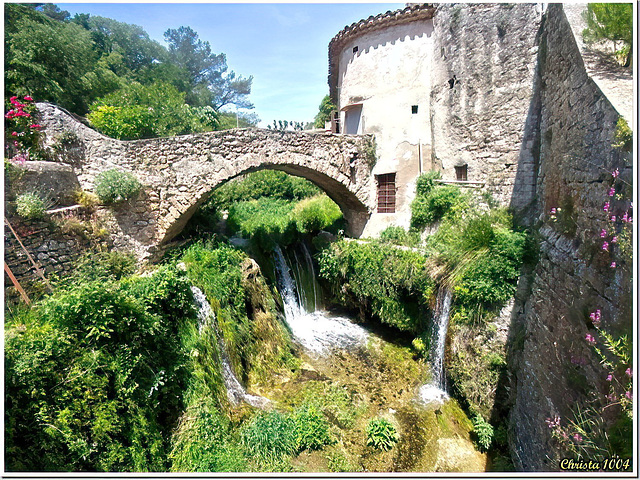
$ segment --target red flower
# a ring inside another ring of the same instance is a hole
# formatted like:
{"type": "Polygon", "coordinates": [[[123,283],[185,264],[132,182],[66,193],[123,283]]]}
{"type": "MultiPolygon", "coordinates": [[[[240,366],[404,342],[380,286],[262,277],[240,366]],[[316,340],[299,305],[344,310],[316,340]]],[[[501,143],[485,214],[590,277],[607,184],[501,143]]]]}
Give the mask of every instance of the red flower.
{"type": "Polygon", "coordinates": [[[38,124],[34,124],[30,125],[30,128],[36,128],[34,129],[42,128],[42,126],[38,124]]]}
{"type": "Polygon", "coordinates": [[[12,136],[17,136],[18,135],[17,132],[13,131],[15,132],[12,132],[12,136]]]}
{"type": "Polygon", "coordinates": [[[24,100],[29,101],[33,101],[33,98],[30,96],[26,96],[25,95],[24,100]]]}

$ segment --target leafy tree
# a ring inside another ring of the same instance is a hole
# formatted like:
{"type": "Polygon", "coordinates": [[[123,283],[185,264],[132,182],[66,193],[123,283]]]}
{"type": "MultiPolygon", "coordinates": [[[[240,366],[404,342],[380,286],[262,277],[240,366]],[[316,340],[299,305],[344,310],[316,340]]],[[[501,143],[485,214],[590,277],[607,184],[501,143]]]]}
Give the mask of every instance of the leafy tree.
{"type": "Polygon", "coordinates": [[[329,95],[326,95],[323,99],[319,107],[319,111],[315,118],[314,127],[319,128],[324,128],[326,122],[330,120],[331,112],[337,108],[333,103],[329,95]]]}
{"type": "Polygon", "coordinates": [[[172,85],[160,82],[146,86],[134,82],[102,98],[91,106],[91,113],[87,116],[93,125],[106,135],[121,139],[136,139],[199,132],[214,129],[217,116],[211,107],[191,107],[185,103],[185,94],[180,92],[172,85]]]}
{"type": "Polygon", "coordinates": [[[51,101],[78,113],[86,113],[87,105],[93,99],[118,85],[118,79],[113,73],[101,68],[97,64],[97,55],[93,49],[90,34],[79,25],[55,21],[43,14],[18,4],[5,4],[5,39],[5,93],[11,92],[20,96],[29,94],[38,99],[51,101]]]}
{"type": "Polygon", "coordinates": [[[169,45],[170,59],[177,65],[188,73],[191,87],[187,97],[187,104],[203,106],[212,106],[216,111],[227,104],[233,104],[241,108],[254,108],[247,98],[251,90],[252,77],[245,78],[238,76],[233,72],[227,72],[226,56],[222,54],[214,54],[208,41],[203,41],[198,38],[198,34],[189,27],[183,26],[177,29],[170,29],[165,32],[164,36],[169,45]]]}
{"type": "Polygon", "coordinates": [[[57,5],[53,4],[42,4],[42,6],[38,9],[46,15],[51,18],[60,21],[65,21],[69,20],[70,16],[69,12],[65,10],[61,10],[57,5]]]}
{"type": "Polygon", "coordinates": [[[633,5],[630,3],[589,3],[584,16],[587,23],[587,28],[583,32],[583,37],[586,42],[590,43],[602,40],[609,40],[613,42],[616,53],[624,55],[624,66],[630,66],[632,59],[633,31],[633,5]],[[619,51],[617,47],[618,41],[624,45],[619,51]]]}

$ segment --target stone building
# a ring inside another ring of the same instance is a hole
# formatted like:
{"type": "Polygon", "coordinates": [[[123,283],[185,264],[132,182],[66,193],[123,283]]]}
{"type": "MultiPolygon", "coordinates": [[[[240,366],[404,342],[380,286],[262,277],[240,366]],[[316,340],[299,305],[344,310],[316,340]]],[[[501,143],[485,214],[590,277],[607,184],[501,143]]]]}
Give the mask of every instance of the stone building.
{"type": "MultiPolygon", "coordinates": [[[[331,40],[329,47],[329,77],[330,95],[337,108],[330,126],[335,133],[352,134],[375,134],[377,148],[377,160],[370,194],[376,207],[364,232],[365,236],[375,236],[389,224],[409,226],[411,202],[415,193],[415,182],[419,174],[429,170],[439,170],[444,181],[456,183],[469,187],[483,187],[505,206],[511,201],[532,91],[536,52],[536,34],[539,28],[542,9],[538,4],[454,5],[409,4],[406,8],[368,18],[346,27],[331,40]]],[[[522,192],[531,191],[531,185],[523,185],[522,192]]]]}

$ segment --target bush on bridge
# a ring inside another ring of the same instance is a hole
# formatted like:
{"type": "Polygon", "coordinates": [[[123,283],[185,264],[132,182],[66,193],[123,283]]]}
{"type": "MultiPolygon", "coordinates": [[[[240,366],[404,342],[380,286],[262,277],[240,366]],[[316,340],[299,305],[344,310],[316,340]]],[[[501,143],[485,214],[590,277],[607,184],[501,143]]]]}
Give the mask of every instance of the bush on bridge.
{"type": "Polygon", "coordinates": [[[124,172],[117,169],[111,169],[100,173],[96,178],[95,185],[95,191],[100,201],[104,204],[114,204],[131,199],[139,192],[141,185],[137,178],[132,174],[128,172],[124,172]]]}

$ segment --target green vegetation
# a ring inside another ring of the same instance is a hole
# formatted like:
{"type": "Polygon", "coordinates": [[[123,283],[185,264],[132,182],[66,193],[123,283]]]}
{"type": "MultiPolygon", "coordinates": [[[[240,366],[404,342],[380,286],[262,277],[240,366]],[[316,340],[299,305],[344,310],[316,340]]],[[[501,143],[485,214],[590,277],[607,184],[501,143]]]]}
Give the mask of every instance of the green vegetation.
{"type": "Polygon", "coordinates": [[[95,185],[96,195],[103,204],[116,204],[133,198],[139,191],[141,187],[140,183],[134,175],[128,172],[124,172],[117,169],[111,169],[100,173],[96,176],[95,185]]]}
{"type": "Polygon", "coordinates": [[[92,124],[105,135],[124,140],[169,136],[206,131],[216,129],[217,115],[213,107],[193,107],[185,103],[185,93],[181,92],[173,85],[158,81],[150,85],[145,85],[135,82],[129,84],[99,99],[90,106],[91,111],[87,117],[92,124]]]}
{"type": "Polygon", "coordinates": [[[379,450],[388,451],[392,449],[399,439],[399,436],[395,427],[387,420],[383,418],[377,418],[371,420],[368,424],[366,429],[367,437],[367,445],[379,450]]]}
{"type": "Polygon", "coordinates": [[[326,95],[322,100],[319,107],[319,111],[314,120],[314,128],[325,128],[325,123],[331,119],[331,111],[338,109],[333,103],[329,95],[326,95]]]}
{"type": "Polygon", "coordinates": [[[412,247],[417,247],[420,242],[420,234],[414,229],[406,230],[402,227],[398,226],[390,226],[381,232],[380,237],[380,242],[397,245],[412,247]]]}
{"type": "MultiPolygon", "coordinates": [[[[209,42],[199,39],[198,34],[188,27],[167,30],[164,35],[168,48],[155,41],[140,27],[97,16],[77,14],[73,17],[51,4],[14,4],[5,5],[5,97],[33,95],[37,100],[52,102],[83,116],[91,109],[90,119],[98,129],[117,138],[128,139],[196,132],[230,127],[230,115],[220,111],[224,106],[233,105],[245,109],[254,108],[248,100],[251,89],[252,77],[242,77],[228,70],[225,54],[213,54],[209,42]]],[[[257,119],[244,114],[243,122],[255,125],[257,119]]],[[[232,115],[234,128],[237,119],[232,115]]]]}
{"type": "Polygon", "coordinates": [[[443,219],[447,216],[453,216],[457,212],[466,208],[468,200],[467,196],[463,195],[457,186],[435,184],[434,180],[440,177],[439,173],[435,174],[431,173],[420,176],[417,182],[417,195],[411,205],[412,216],[410,225],[414,228],[421,229],[428,225],[443,219]]]}
{"type": "Polygon", "coordinates": [[[614,137],[616,142],[613,146],[627,151],[631,151],[632,147],[633,137],[633,132],[627,122],[623,117],[619,117],[616,126],[615,135],[614,137]]]}
{"type": "Polygon", "coordinates": [[[401,250],[390,246],[374,242],[369,243],[341,240],[334,243],[319,255],[320,277],[328,281],[337,300],[341,303],[357,310],[362,317],[371,313],[382,322],[403,330],[419,333],[426,327],[424,319],[428,317],[422,312],[433,292],[435,286],[427,269],[424,256],[417,252],[401,250]]]}
{"type": "Polygon", "coordinates": [[[6,460],[8,470],[51,471],[68,471],[165,470],[171,432],[182,409],[182,395],[189,373],[187,352],[179,339],[195,316],[189,284],[184,275],[170,267],[162,267],[149,277],[130,277],[117,281],[104,279],[79,283],[63,288],[31,310],[8,320],[5,329],[6,460]]]}
{"type": "Polygon", "coordinates": [[[632,61],[633,29],[633,3],[589,3],[584,15],[588,27],[583,32],[584,41],[590,43],[606,40],[613,42],[615,53],[622,59],[622,63],[625,67],[629,67],[632,61]],[[622,48],[617,48],[620,43],[622,48]]]}
{"type": "Polygon", "coordinates": [[[295,428],[297,445],[299,450],[317,450],[333,443],[329,430],[329,424],[324,416],[313,404],[305,405],[297,409],[294,413],[295,428]]]}
{"type": "Polygon", "coordinates": [[[486,451],[489,449],[493,441],[494,430],[492,425],[487,422],[483,419],[481,415],[477,415],[472,419],[473,425],[473,433],[475,437],[477,444],[481,450],[486,451]]]}
{"type": "Polygon", "coordinates": [[[26,192],[19,195],[16,199],[16,213],[21,217],[27,219],[39,219],[44,217],[45,212],[47,209],[47,202],[42,197],[42,195],[36,192],[26,192]]]}

